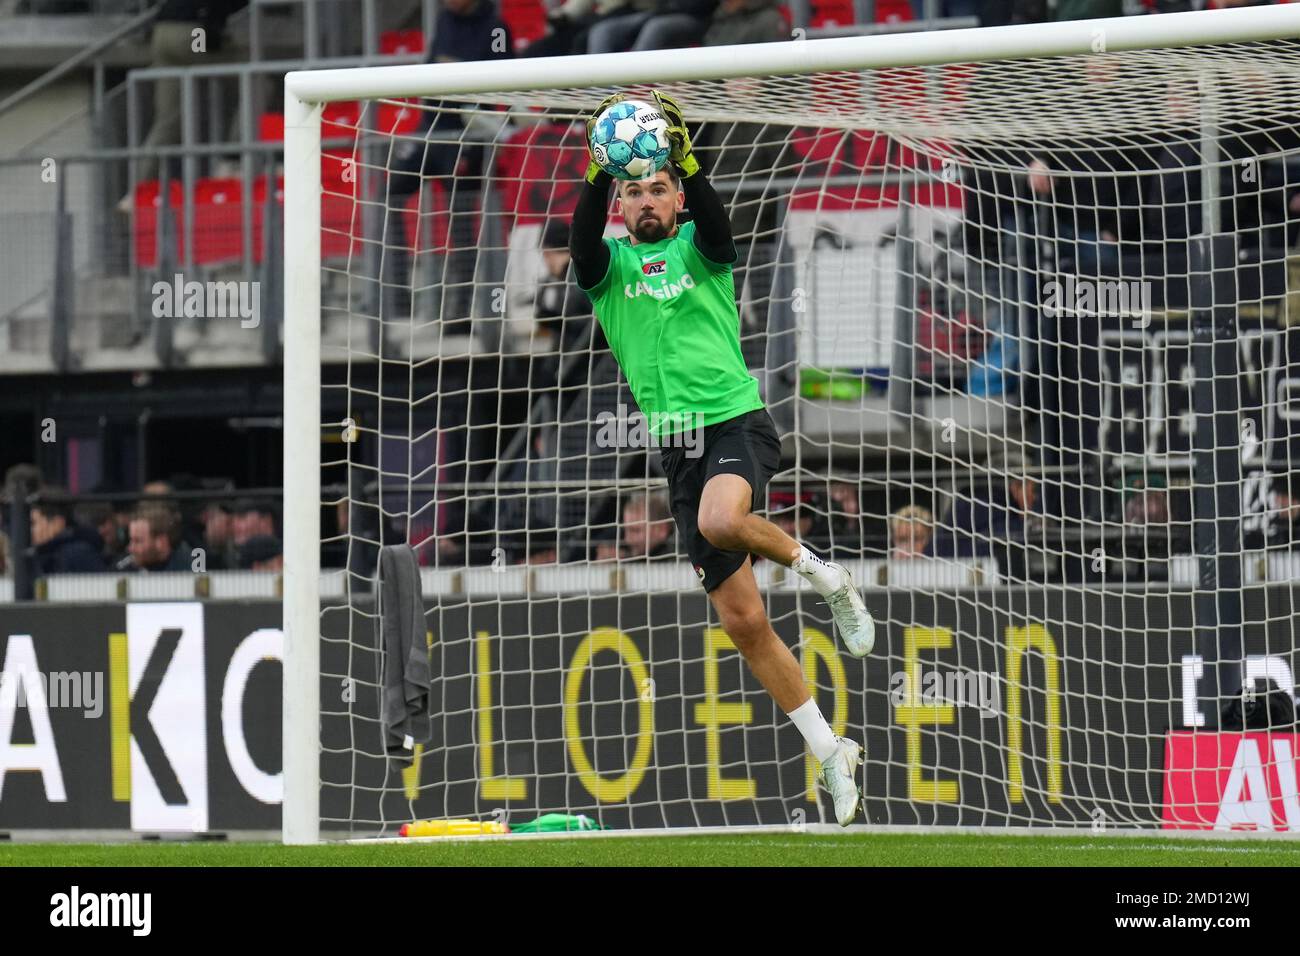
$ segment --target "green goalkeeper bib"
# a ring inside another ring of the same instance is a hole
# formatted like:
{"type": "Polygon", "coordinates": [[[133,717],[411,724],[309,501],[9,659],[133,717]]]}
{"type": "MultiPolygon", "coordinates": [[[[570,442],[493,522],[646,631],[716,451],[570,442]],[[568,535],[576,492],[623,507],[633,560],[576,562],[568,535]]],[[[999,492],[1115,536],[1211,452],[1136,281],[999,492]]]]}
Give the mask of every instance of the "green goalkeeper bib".
{"type": "Polygon", "coordinates": [[[628,237],[603,239],[610,251],[610,265],[602,280],[586,291],[612,351],[627,380],[652,436],[660,437],[724,421],[763,407],[757,380],[748,372],[741,353],[732,266],[711,262],[694,247],[695,223],[683,223],[676,235],[656,242],[633,245],[628,237]]]}

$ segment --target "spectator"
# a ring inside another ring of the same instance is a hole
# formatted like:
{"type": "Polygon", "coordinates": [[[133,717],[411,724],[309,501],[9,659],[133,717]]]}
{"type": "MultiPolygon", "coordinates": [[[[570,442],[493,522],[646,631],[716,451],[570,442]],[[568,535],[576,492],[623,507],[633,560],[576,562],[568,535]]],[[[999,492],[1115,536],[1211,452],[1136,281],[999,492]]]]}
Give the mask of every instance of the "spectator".
{"type": "Polygon", "coordinates": [[[1121,144],[1098,147],[1094,144],[1066,143],[1034,157],[1028,166],[1028,185],[1038,203],[1044,204],[1060,267],[1083,276],[1118,276],[1123,240],[1126,244],[1138,241],[1141,214],[1140,187],[1136,177],[1124,174],[1131,171],[1132,159],[1127,156],[1121,144]]]}
{"type": "Polygon", "coordinates": [[[174,508],[160,502],[146,501],[136,508],[129,525],[128,559],[119,566],[119,570],[152,571],[192,571],[190,547],[180,540],[179,516],[174,508]]]}
{"type": "Polygon", "coordinates": [[[1300,544],[1300,472],[1275,474],[1264,468],[1244,468],[1242,487],[1242,548],[1249,551],[1285,548],[1296,549],[1300,544]]]}
{"type": "Polygon", "coordinates": [[[980,0],[978,7],[981,27],[1043,22],[1047,20],[1047,0],[980,0]]]}
{"type": "Polygon", "coordinates": [[[270,535],[258,535],[248,540],[239,551],[239,567],[255,571],[282,571],[283,567],[282,547],[279,540],[270,535]]]}
{"type": "MultiPolygon", "coordinates": [[[[162,480],[153,480],[142,485],[141,492],[146,500],[156,500],[157,504],[168,509],[175,515],[179,534],[182,538],[186,535],[180,508],[176,500],[172,496],[174,492],[174,487],[170,482],[162,480]]],[[[134,519],[134,513],[128,513],[127,523],[134,519]]]]}
{"type": "MultiPolygon", "coordinates": [[[[41,475],[36,466],[24,463],[11,466],[4,472],[3,497],[5,501],[12,501],[17,498],[26,499],[36,492],[41,483],[41,475]]],[[[11,574],[11,566],[20,556],[12,554],[12,546],[7,533],[0,533],[0,573],[11,574]]],[[[8,521],[9,511],[6,507],[0,521],[8,521]]]]}
{"type": "Polygon", "coordinates": [[[927,509],[917,505],[910,505],[901,508],[892,515],[890,525],[891,543],[890,560],[909,560],[925,557],[934,532],[933,514],[927,509]]]}
{"type": "Polygon", "coordinates": [[[712,46],[789,40],[790,33],[784,17],[780,14],[778,0],[721,0],[714,10],[703,36],[703,45],[712,46]]]}
{"type": "Polygon", "coordinates": [[[346,499],[336,502],[332,509],[334,528],[332,532],[325,528],[321,551],[321,566],[327,568],[344,568],[348,566],[350,507],[350,501],[346,499]]]}
{"type": "MultiPolygon", "coordinates": [[[[934,13],[937,18],[979,17],[982,5],[981,0],[934,0],[934,13]]],[[[928,0],[911,0],[913,19],[917,21],[923,21],[927,19],[928,9],[928,0]]]]}
{"type": "Polygon", "coordinates": [[[50,487],[42,491],[56,500],[41,500],[31,506],[31,539],[34,556],[35,573],[40,576],[55,574],[100,572],[106,569],[102,555],[102,542],[97,532],[72,522],[73,508],[71,504],[56,499],[64,490],[50,487]]]}
{"type": "Polygon", "coordinates": [[[933,556],[950,558],[995,557],[1003,573],[1017,579],[1026,578],[1028,557],[1026,546],[1042,528],[1041,503],[1037,481],[1025,474],[1025,462],[1019,455],[1011,454],[1006,457],[997,470],[1007,477],[995,493],[987,487],[971,489],[971,493],[957,496],[946,520],[941,522],[931,541],[929,552],[933,556]]]}
{"type": "MultiPolygon", "coordinates": [[[[391,289],[393,298],[383,317],[409,317],[412,264],[409,252],[414,243],[403,234],[404,210],[410,198],[420,190],[426,177],[446,177],[451,205],[446,269],[444,274],[440,315],[447,319],[471,319],[474,268],[479,255],[474,236],[474,215],[484,163],[484,143],[494,139],[503,125],[492,112],[473,109],[470,104],[439,101],[423,112],[422,124],[415,133],[394,140],[387,195],[383,242],[385,248],[383,285],[391,289]]],[[[506,59],[513,56],[513,38],[490,0],[443,0],[426,60],[435,63],[506,59]]],[[[468,331],[468,326],[459,324],[444,327],[446,332],[468,331]]]]}
{"type": "Polygon", "coordinates": [[[676,552],[672,515],[666,497],[660,493],[648,493],[631,497],[624,505],[621,532],[622,544],[606,543],[597,546],[596,560],[672,557],[676,552]]]}
{"type": "Polygon", "coordinates": [[[544,389],[586,385],[587,371],[597,357],[592,353],[606,351],[608,346],[599,324],[594,321],[588,297],[579,290],[570,273],[569,224],[559,219],[548,222],[543,234],[542,252],[546,273],[535,294],[536,336],[545,343],[546,354],[534,357],[532,364],[532,380],[535,400],[544,389]]]}
{"type": "Polygon", "coordinates": [[[1124,524],[1134,526],[1165,525],[1169,522],[1168,491],[1162,488],[1144,488],[1136,491],[1124,505],[1124,524]]]}
{"type": "MultiPolygon", "coordinates": [[[[570,275],[569,224],[560,218],[548,221],[543,233],[541,248],[546,273],[535,295],[534,304],[539,331],[552,338],[561,349],[575,347],[592,348],[591,335],[588,326],[592,317],[589,299],[580,291],[570,275]]],[[[605,348],[603,336],[598,333],[601,348],[605,348]]]]}
{"type": "Polygon", "coordinates": [[[1051,19],[1058,21],[1093,19],[1119,17],[1124,15],[1124,0],[1058,0],[1052,12],[1051,19]]]}
{"type": "MultiPolygon", "coordinates": [[[[223,36],[227,18],[246,4],[246,0],[165,0],[153,25],[151,40],[151,66],[156,68],[194,66],[222,61],[223,36]],[[201,45],[195,32],[202,30],[201,45]]],[[[181,141],[181,81],[163,80],[153,83],[153,122],[142,144],[144,148],[176,145],[181,141]]],[[[136,172],[139,181],[158,178],[160,166],[158,155],[150,155],[141,160],[136,172]]],[[[133,197],[129,193],[118,207],[129,213],[133,197]]],[[[202,90],[203,84],[198,82],[195,89],[202,90]]]]}
{"type": "Polygon", "coordinates": [[[848,482],[839,481],[830,483],[829,495],[831,504],[830,513],[830,539],[826,544],[833,557],[840,559],[853,559],[862,557],[864,538],[862,516],[857,485],[848,482]]]}
{"type": "Polygon", "coordinates": [[[768,498],[770,520],[796,539],[815,542],[823,548],[828,536],[826,519],[825,496],[811,491],[805,491],[797,495],[792,491],[770,491],[768,498]]]}
{"type": "Polygon", "coordinates": [[[525,52],[524,56],[554,56],[586,53],[588,49],[588,39],[591,28],[609,18],[623,14],[629,7],[628,0],[564,0],[562,4],[547,12],[547,34],[530,45],[525,52]]]}
{"type": "Polygon", "coordinates": [[[89,502],[76,505],[74,511],[74,521],[77,525],[95,530],[99,536],[100,551],[105,567],[111,567],[119,561],[123,555],[123,542],[119,530],[117,515],[110,504],[102,502],[89,502]]]}
{"type": "MultiPolygon", "coordinates": [[[[719,0],[631,0],[631,10],[606,18],[590,28],[587,52],[594,54],[676,48],[700,41],[719,0]]],[[[775,13],[776,4],[767,0],[723,0],[732,3],[735,8],[750,8],[754,16],[760,7],[769,6],[775,13]]]]}
{"type": "Polygon", "coordinates": [[[240,548],[253,537],[262,536],[277,536],[277,516],[276,509],[268,503],[247,499],[243,499],[235,503],[232,510],[230,543],[236,549],[240,548]]]}
{"type": "MultiPolygon", "coordinates": [[[[766,184],[773,171],[795,161],[788,156],[787,130],[778,123],[706,123],[698,132],[696,147],[702,157],[707,156],[709,176],[718,188],[736,185],[735,194],[721,193],[728,199],[731,227],[739,255],[732,271],[741,320],[742,352],[748,364],[761,365],[765,360],[765,332],[773,278],[776,273],[777,237],[783,234],[776,200],[766,184]]],[[[791,33],[776,4],[767,0],[724,0],[714,11],[702,40],[705,47],[788,40],[791,33]]],[[[723,90],[735,89],[738,97],[753,97],[756,82],[761,90],[770,81],[743,79],[726,81],[723,90]]]]}
{"type": "Polygon", "coordinates": [[[237,566],[234,539],[234,518],[229,507],[223,502],[211,502],[202,512],[203,540],[206,559],[207,570],[227,570],[237,566]]]}

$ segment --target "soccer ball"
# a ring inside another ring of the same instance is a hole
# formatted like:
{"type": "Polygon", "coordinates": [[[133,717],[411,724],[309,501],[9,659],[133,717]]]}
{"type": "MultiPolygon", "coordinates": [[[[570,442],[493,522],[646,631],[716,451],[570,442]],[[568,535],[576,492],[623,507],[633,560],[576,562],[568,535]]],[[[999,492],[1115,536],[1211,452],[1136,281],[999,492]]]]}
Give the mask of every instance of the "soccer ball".
{"type": "Polygon", "coordinates": [[[635,100],[626,100],[614,104],[601,113],[593,125],[590,144],[596,163],[613,177],[624,180],[637,180],[650,177],[667,163],[671,145],[667,136],[668,122],[657,105],[635,100]]]}

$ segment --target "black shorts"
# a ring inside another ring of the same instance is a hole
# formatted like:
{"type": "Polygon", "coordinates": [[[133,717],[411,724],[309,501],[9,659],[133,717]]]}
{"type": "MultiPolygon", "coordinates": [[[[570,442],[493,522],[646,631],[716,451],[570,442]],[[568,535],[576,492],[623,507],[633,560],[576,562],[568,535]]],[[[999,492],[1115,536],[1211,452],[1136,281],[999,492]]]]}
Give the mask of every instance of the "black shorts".
{"type": "Polygon", "coordinates": [[[697,449],[665,448],[661,450],[662,465],[668,482],[672,512],[681,540],[706,592],[711,592],[744,564],[748,552],[719,550],[698,531],[698,511],[705,484],[717,474],[736,474],[745,479],[751,486],[751,511],[765,510],[767,483],[780,466],[781,446],[775,426],[766,410],[759,409],[704,428],[702,441],[697,449]]]}

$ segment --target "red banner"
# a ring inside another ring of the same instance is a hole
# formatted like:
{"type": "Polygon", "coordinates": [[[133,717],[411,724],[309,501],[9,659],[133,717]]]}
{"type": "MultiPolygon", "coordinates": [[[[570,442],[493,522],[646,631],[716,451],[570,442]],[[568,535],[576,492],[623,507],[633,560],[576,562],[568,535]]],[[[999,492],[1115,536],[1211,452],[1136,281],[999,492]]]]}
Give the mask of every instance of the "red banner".
{"type": "Polygon", "coordinates": [[[1300,831],[1300,800],[1297,796],[1295,757],[1300,743],[1300,735],[1289,733],[1246,732],[1224,733],[1173,731],[1167,736],[1164,785],[1163,827],[1167,829],[1232,829],[1300,831]]]}

